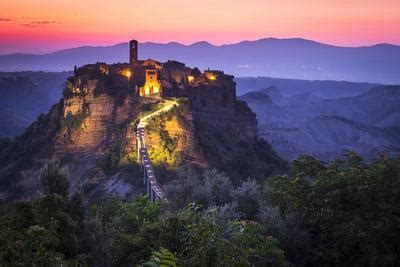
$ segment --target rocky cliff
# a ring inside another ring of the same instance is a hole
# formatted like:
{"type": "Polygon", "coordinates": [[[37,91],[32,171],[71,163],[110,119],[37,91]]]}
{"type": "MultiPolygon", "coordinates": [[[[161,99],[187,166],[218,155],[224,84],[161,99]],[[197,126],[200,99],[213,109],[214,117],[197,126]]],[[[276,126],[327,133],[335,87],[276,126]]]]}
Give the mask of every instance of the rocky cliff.
{"type": "Polygon", "coordinates": [[[236,99],[234,77],[221,73],[219,79],[207,81],[203,74],[197,74],[195,82],[189,82],[186,77],[198,71],[190,69],[170,67],[163,82],[162,97],[139,97],[135,86],[117,70],[125,68],[126,64],[113,65],[95,64],[81,67],[66,81],[63,99],[48,113],[32,124],[23,134],[12,141],[0,143],[0,188],[2,197],[11,199],[34,197],[40,190],[38,178],[44,162],[50,159],[57,159],[68,168],[72,190],[81,190],[89,201],[117,195],[129,198],[143,192],[140,170],[136,162],[136,152],[135,127],[139,117],[164,105],[163,97],[175,97],[181,104],[169,113],[161,116],[159,124],[149,130],[149,143],[152,148],[152,156],[159,174],[160,180],[166,182],[174,177],[173,173],[183,166],[193,166],[198,169],[215,167],[228,173],[235,182],[250,176],[261,180],[274,173],[284,171],[285,164],[274,152],[268,144],[257,137],[255,116],[245,103],[236,99]]]}

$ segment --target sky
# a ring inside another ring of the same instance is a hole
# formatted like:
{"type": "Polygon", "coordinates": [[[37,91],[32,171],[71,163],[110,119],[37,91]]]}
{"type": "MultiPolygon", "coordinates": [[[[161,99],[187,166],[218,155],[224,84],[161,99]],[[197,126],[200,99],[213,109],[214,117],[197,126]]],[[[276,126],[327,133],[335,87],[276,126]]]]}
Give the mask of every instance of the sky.
{"type": "Polygon", "coordinates": [[[400,0],[271,0],[204,0],[198,1],[162,0],[13,0],[0,2],[0,54],[17,53],[45,53],[61,49],[87,45],[111,45],[135,38],[142,42],[160,42],[165,43],[173,41],[188,44],[204,40],[216,45],[235,43],[245,40],[255,40],[268,37],[283,38],[303,38],[340,46],[360,46],[381,43],[390,43],[400,45],[400,0]]]}

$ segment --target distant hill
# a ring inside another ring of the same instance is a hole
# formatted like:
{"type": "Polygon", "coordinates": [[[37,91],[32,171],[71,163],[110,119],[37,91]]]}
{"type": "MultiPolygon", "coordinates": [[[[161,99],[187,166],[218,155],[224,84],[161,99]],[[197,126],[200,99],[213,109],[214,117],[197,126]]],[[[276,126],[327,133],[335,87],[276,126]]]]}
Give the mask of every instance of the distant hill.
{"type": "Polygon", "coordinates": [[[354,150],[367,159],[372,159],[379,153],[384,153],[390,155],[395,155],[400,152],[400,86],[379,86],[365,93],[351,97],[342,97],[327,99],[319,99],[311,93],[302,93],[286,97],[282,95],[278,87],[272,87],[245,94],[239,98],[245,101],[257,115],[260,134],[268,140],[276,151],[283,157],[289,160],[294,158],[303,153],[311,153],[325,160],[330,160],[339,156],[347,149],[354,150]]]}
{"type": "Polygon", "coordinates": [[[20,133],[42,113],[46,113],[52,105],[59,101],[62,90],[62,86],[68,76],[72,75],[72,72],[51,73],[39,72],[16,72],[14,73],[0,73],[0,138],[9,137],[13,137],[20,133]]]}
{"type": "Polygon", "coordinates": [[[324,80],[311,80],[289,79],[266,77],[236,77],[237,87],[237,94],[242,95],[248,92],[256,91],[262,88],[271,90],[271,87],[278,88],[279,94],[288,97],[296,95],[297,98],[301,94],[311,94],[315,97],[322,99],[326,99],[338,97],[346,97],[355,96],[367,92],[373,88],[381,86],[382,84],[375,83],[342,81],[324,80]]]}
{"type": "MultiPolygon", "coordinates": [[[[339,47],[298,38],[284,39],[267,38],[254,41],[246,41],[229,45],[215,46],[206,42],[200,42],[189,45],[185,45],[177,43],[160,44],[156,43],[145,43],[141,44],[139,53],[141,58],[152,58],[162,61],[173,59],[185,62],[190,66],[197,66],[203,69],[209,68],[216,69],[221,69],[236,76],[265,76],[313,80],[335,80],[358,81],[392,84],[400,84],[400,77],[398,73],[400,66],[400,46],[385,44],[361,47],[339,47]]],[[[108,63],[123,62],[128,61],[128,43],[122,43],[113,46],[103,47],[93,47],[87,46],[63,50],[48,54],[42,55],[14,54],[0,56],[0,71],[36,70],[57,71],[72,70],[74,66],[100,61],[108,63]]]]}

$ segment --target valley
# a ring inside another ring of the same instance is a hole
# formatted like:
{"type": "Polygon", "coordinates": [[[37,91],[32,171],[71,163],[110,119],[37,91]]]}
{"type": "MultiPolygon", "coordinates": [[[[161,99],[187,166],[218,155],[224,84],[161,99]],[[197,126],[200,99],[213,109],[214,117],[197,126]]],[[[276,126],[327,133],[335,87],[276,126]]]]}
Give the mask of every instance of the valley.
{"type": "Polygon", "coordinates": [[[293,94],[289,96],[283,96],[279,88],[273,86],[244,94],[240,98],[248,103],[251,108],[257,115],[259,133],[271,143],[281,156],[288,160],[292,160],[303,154],[309,153],[327,161],[339,158],[345,154],[347,150],[351,150],[370,160],[374,159],[377,154],[384,154],[388,156],[395,156],[400,150],[400,122],[399,118],[400,86],[378,86],[364,93],[348,97],[338,97],[322,98],[315,96],[312,92],[293,94]]]}

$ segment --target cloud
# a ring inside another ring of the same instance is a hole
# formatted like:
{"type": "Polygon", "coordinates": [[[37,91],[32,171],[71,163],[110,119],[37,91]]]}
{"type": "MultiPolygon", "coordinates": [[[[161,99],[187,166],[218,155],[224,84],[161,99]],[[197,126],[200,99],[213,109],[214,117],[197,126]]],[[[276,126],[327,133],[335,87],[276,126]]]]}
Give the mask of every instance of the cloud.
{"type": "Polygon", "coordinates": [[[0,22],[8,22],[13,20],[9,18],[1,18],[0,16],[0,22]]]}
{"type": "Polygon", "coordinates": [[[46,25],[58,23],[55,21],[34,21],[32,22],[25,23],[19,24],[26,27],[41,27],[46,25]]]}
{"type": "Polygon", "coordinates": [[[44,25],[47,24],[53,24],[57,22],[55,21],[35,21],[37,22],[32,22],[32,24],[44,25]]]}

